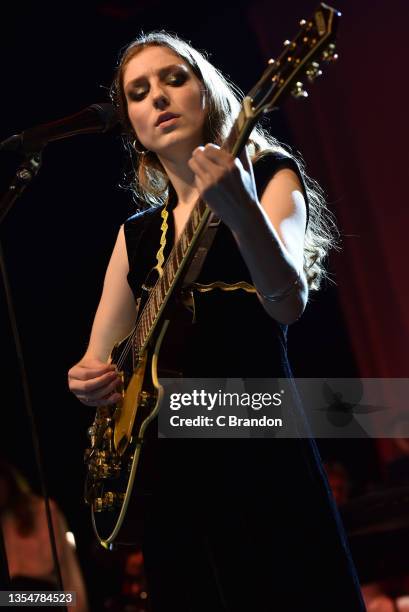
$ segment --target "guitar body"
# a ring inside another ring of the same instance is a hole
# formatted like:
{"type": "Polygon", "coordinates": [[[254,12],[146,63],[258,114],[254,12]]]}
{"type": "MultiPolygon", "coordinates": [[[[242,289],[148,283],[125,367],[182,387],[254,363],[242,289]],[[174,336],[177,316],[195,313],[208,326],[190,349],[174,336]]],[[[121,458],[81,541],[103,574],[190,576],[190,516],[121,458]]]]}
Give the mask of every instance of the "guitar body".
{"type": "MultiPolygon", "coordinates": [[[[99,408],[94,421],[88,432],[91,444],[85,456],[88,471],[85,484],[85,500],[91,506],[92,524],[98,539],[104,547],[112,547],[112,543],[121,544],[135,543],[149,505],[149,500],[155,484],[155,449],[157,442],[157,432],[156,419],[163,396],[163,390],[159,378],[183,376],[182,363],[175,360],[183,355],[183,347],[192,325],[192,313],[181,302],[175,300],[172,308],[168,308],[147,349],[136,358],[132,351],[127,351],[127,357],[121,368],[123,384],[123,400],[116,405],[99,408]]],[[[111,362],[116,364],[132,338],[132,333],[113,349],[111,362]]]]}

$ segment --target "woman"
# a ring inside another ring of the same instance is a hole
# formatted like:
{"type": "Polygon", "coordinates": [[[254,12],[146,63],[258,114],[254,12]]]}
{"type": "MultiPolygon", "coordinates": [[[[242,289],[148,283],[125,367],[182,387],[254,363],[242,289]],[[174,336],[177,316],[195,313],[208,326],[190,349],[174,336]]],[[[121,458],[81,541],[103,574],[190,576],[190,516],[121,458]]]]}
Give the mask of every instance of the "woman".
{"type": "MultiPolygon", "coordinates": [[[[135,170],[134,190],[144,210],[128,220],[120,230],[108,268],[87,351],[81,361],[69,371],[69,387],[88,406],[116,403],[120,398],[115,365],[107,363],[113,344],[130,333],[135,321],[135,303],[147,274],[156,264],[161,239],[165,235],[164,258],[180,235],[198,196],[223,220],[194,288],[196,320],[182,356],[184,376],[266,378],[291,376],[286,354],[286,326],[302,316],[310,288],[317,288],[324,273],[322,262],[332,240],[320,193],[291,155],[260,130],[253,131],[247,151],[237,160],[220,148],[238,111],[237,97],[219,72],[200,54],[178,38],[159,32],[138,38],[123,54],[112,90],[125,128],[135,170]]],[[[177,610],[281,610],[363,610],[359,589],[314,445],[308,440],[184,440],[159,440],[157,451],[159,481],[154,492],[150,518],[145,525],[145,559],[154,610],[169,610],[177,602],[177,610]]]]}
{"type": "MultiPolygon", "coordinates": [[[[4,461],[0,461],[0,524],[4,538],[10,582],[10,590],[21,591],[54,591],[59,588],[53,560],[44,500],[31,492],[27,483],[17,471],[4,461]]],[[[77,612],[85,612],[89,610],[84,582],[75,551],[68,541],[66,536],[68,529],[63,515],[54,501],[50,499],[50,507],[64,590],[76,592],[76,605],[71,608],[77,612]]],[[[52,610],[54,606],[47,606],[42,609],[52,610]]]]}

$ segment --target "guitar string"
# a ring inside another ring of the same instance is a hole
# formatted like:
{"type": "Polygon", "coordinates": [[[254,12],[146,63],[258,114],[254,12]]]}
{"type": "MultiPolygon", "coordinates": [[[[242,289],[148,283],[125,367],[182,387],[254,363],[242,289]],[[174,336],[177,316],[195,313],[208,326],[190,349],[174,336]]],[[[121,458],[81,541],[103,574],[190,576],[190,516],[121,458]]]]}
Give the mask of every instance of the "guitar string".
{"type": "MultiPolygon", "coordinates": [[[[121,368],[124,363],[127,356],[131,348],[139,327],[140,322],[143,318],[144,314],[147,310],[149,303],[151,303],[153,298],[151,297],[164,275],[161,277],[159,277],[149,293],[149,296],[144,306],[133,331],[131,333],[125,346],[122,351],[117,364],[118,368],[121,368]]],[[[182,233],[173,247],[166,260],[164,267],[166,270],[168,262],[172,256],[178,245],[182,237],[183,233],[182,233]]],[[[194,209],[192,209],[192,215],[194,209]]],[[[189,222],[190,216],[187,222],[189,222]]],[[[200,200],[198,198],[198,203],[200,200]]],[[[174,278],[172,282],[173,284],[174,278]]]]}

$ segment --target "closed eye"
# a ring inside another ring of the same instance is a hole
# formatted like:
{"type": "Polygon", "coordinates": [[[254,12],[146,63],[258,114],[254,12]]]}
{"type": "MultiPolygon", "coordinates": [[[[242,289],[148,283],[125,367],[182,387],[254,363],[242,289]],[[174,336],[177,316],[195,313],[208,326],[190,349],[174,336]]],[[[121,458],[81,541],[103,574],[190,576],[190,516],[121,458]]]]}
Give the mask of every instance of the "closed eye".
{"type": "Polygon", "coordinates": [[[143,99],[149,90],[145,88],[141,89],[137,88],[133,89],[132,89],[127,92],[128,99],[132,101],[139,101],[143,99]]]}
{"type": "Polygon", "coordinates": [[[179,71],[171,74],[167,77],[166,82],[173,86],[180,86],[184,84],[188,78],[188,73],[184,71],[179,71]]]}
{"type": "MultiPolygon", "coordinates": [[[[159,75],[160,79],[163,83],[174,87],[182,86],[190,77],[188,70],[181,67],[175,70],[174,66],[160,70],[159,75]]],[[[149,82],[146,78],[141,79],[136,79],[128,89],[126,93],[129,100],[132,101],[141,101],[149,91],[150,87],[149,82]]]]}

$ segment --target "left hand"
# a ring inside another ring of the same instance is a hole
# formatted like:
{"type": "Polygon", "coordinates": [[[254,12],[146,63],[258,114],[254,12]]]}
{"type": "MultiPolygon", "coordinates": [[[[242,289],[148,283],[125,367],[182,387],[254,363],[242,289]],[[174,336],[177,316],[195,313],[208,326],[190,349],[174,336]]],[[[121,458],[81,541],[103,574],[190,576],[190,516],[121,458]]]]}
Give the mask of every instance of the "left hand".
{"type": "Polygon", "coordinates": [[[237,229],[241,223],[245,223],[246,213],[258,200],[252,167],[245,148],[239,158],[234,158],[231,154],[214,144],[208,144],[204,147],[200,146],[195,149],[188,163],[195,176],[195,182],[200,196],[219,217],[233,230],[237,229]]]}

